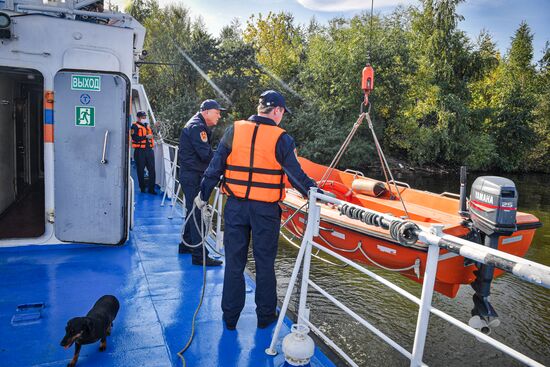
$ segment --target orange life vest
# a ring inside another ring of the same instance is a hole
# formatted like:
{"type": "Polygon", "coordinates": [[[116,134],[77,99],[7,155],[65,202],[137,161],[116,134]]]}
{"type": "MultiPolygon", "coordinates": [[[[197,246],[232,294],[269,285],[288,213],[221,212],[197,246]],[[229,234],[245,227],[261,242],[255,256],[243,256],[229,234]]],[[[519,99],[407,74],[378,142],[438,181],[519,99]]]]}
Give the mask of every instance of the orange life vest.
{"type": "MultiPolygon", "coordinates": [[[[148,126],[146,127],[136,122],[132,123],[138,127],[138,136],[143,137],[150,134],[152,135],[153,134],[152,129],[148,126]]],[[[135,148],[146,148],[147,144],[146,146],[147,140],[145,139],[138,142],[136,142],[132,140],[132,147],[135,148]]],[[[151,148],[155,147],[154,146],[154,140],[153,138],[149,139],[149,140],[151,148]]]]}
{"type": "Polygon", "coordinates": [[[285,130],[277,126],[242,120],[234,122],[234,133],[231,152],[226,161],[226,169],[224,175],[223,192],[229,196],[265,202],[277,202],[285,198],[284,172],[276,157],[276,143],[285,130]]]}

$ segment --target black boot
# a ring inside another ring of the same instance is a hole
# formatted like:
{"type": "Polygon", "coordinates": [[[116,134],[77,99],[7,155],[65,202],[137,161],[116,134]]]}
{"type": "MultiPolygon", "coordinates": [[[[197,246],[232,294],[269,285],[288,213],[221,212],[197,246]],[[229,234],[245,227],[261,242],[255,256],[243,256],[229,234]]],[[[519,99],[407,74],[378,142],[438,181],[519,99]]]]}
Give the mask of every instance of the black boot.
{"type": "Polygon", "coordinates": [[[179,243],[178,253],[181,254],[189,254],[193,252],[193,249],[186,245],[182,242],[179,243]]]}
{"type": "Polygon", "coordinates": [[[279,314],[280,313],[276,312],[270,316],[258,318],[257,328],[264,329],[266,328],[276,321],[278,320],[279,314]]]}
{"type": "MultiPolygon", "coordinates": [[[[206,257],[206,261],[204,265],[211,267],[216,266],[221,266],[223,262],[219,260],[213,259],[209,257],[206,257]]],[[[192,260],[192,264],[194,265],[198,265],[202,266],[203,265],[203,261],[201,257],[200,259],[193,258],[192,260]]]]}

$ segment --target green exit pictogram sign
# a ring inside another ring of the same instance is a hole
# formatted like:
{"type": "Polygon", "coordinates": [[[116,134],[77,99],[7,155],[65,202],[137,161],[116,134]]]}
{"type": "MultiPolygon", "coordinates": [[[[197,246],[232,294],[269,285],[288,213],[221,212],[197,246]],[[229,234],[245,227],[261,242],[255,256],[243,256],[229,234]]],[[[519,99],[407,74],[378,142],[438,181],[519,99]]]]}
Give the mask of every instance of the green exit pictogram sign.
{"type": "Polygon", "coordinates": [[[95,125],[95,107],[89,106],[75,106],[75,126],[94,127],[95,125]]]}
{"type": "Polygon", "coordinates": [[[101,91],[101,76],[77,75],[72,75],[71,80],[71,90],[97,91],[101,91]]]}

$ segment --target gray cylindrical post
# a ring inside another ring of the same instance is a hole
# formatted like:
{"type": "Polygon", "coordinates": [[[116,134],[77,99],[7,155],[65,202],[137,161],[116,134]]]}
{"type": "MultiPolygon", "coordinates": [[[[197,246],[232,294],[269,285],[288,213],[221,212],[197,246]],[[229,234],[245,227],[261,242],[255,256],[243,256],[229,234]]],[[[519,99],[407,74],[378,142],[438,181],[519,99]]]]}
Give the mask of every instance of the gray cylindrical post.
{"type": "Polygon", "coordinates": [[[466,204],[466,195],[467,175],[467,171],[466,166],[461,166],[460,171],[460,193],[459,210],[459,214],[462,216],[468,216],[468,212],[466,204]]]}

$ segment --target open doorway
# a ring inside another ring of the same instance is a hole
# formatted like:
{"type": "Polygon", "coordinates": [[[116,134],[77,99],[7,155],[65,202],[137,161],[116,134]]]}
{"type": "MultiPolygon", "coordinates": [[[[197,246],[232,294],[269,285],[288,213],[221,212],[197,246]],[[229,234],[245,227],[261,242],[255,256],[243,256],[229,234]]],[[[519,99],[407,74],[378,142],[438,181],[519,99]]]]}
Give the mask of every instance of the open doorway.
{"type": "Polygon", "coordinates": [[[0,66],[0,132],[0,199],[0,240],[12,238],[29,238],[40,237],[45,231],[44,176],[43,142],[44,86],[43,76],[35,70],[0,66]]]}

